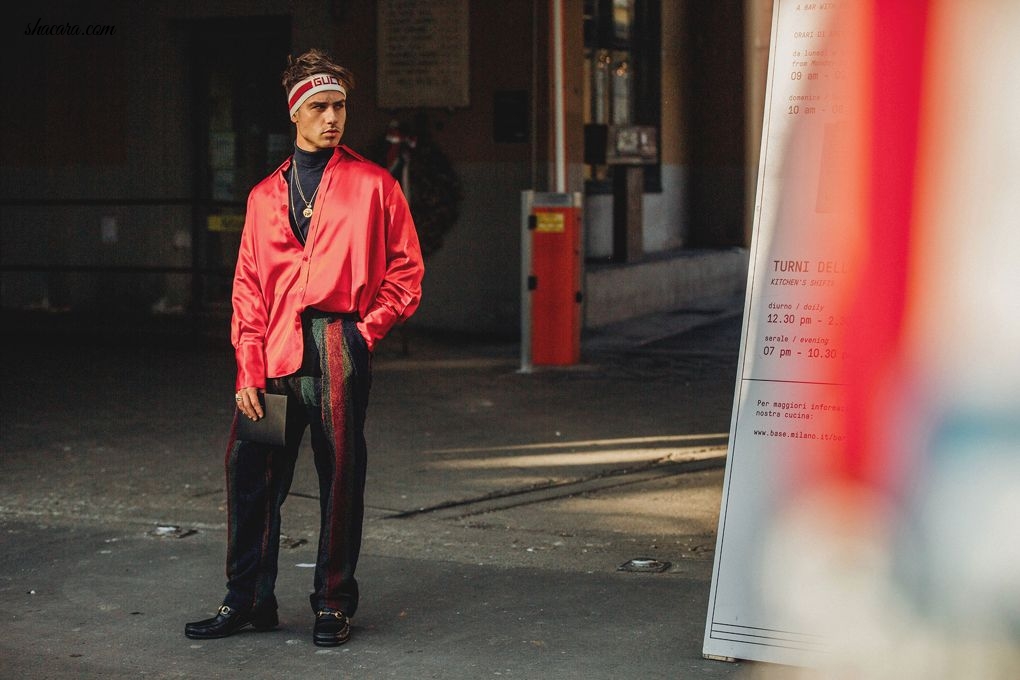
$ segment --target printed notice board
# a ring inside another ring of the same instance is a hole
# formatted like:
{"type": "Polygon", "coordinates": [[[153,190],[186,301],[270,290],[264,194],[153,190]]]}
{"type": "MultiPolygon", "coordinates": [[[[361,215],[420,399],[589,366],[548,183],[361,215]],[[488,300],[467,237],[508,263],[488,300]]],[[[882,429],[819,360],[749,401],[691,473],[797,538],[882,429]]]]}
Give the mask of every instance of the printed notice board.
{"type": "Polygon", "coordinates": [[[469,0],[378,0],[378,36],[377,53],[378,107],[385,109],[436,107],[442,108],[465,107],[470,104],[469,31],[469,0]]]}
{"type": "Polygon", "coordinates": [[[709,658],[741,659],[810,666],[812,657],[826,650],[825,639],[814,630],[799,630],[797,620],[784,620],[763,594],[761,580],[769,568],[783,568],[767,555],[770,525],[801,469],[825,443],[843,439],[844,391],[838,379],[848,352],[839,339],[846,316],[841,300],[848,272],[854,265],[846,225],[840,172],[854,149],[848,147],[847,125],[856,109],[842,84],[854,59],[843,38],[834,3],[811,3],[775,0],[762,141],[744,319],[712,583],[703,652],[709,658]]]}

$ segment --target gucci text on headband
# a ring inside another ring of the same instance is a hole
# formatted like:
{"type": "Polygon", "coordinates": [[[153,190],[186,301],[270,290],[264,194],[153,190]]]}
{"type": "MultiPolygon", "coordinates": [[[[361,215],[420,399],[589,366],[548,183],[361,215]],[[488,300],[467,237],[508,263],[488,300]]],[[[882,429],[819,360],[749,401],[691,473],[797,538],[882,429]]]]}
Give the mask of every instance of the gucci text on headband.
{"type": "Polygon", "coordinates": [[[294,115],[304,101],[314,94],[324,91],[337,91],[347,95],[346,91],[335,76],[327,74],[316,74],[297,83],[290,91],[288,98],[290,116],[294,115]]]}

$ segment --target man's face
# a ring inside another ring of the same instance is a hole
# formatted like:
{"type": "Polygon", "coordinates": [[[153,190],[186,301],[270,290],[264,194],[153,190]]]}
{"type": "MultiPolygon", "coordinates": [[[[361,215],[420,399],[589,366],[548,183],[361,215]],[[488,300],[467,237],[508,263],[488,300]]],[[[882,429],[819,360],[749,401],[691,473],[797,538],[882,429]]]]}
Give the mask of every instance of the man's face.
{"type": "Polygon", "coordinates": [[[347,117],[346,106],[346,95],[336,91],[324,91],[309,97],[292,117],[292,121],[296,124],[296,142],[298,147],[306,151],[314,151],[338,146],[343,134],[347,117]]]}

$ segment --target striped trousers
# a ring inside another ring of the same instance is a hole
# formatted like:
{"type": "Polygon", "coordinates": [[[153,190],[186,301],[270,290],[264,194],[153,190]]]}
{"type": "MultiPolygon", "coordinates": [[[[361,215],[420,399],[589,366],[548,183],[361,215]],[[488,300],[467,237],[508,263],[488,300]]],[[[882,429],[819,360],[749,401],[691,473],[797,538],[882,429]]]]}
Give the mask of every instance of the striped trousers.
{"type": "Polygon", "coordinates": [[[277,575],[282,506],[290,489],[299,447],[305,431],[309,430],[319,485],[320,522],[313,591],[309,598],[313,612],[329,606],[353,617],[360,597],[355,572],[361,547],[367,450],[363,431],[371,380],[371,356],[352,315],[308,313],[303,318],[305,353],[302,369],[297,374],[267,380],[267,392],[289,394],[286,445],[277,447],[236,439],[236,419],[225,457],[228,508],[227,595],[223,603],[240,610],[276,608],[275,585],[277,575]]]}

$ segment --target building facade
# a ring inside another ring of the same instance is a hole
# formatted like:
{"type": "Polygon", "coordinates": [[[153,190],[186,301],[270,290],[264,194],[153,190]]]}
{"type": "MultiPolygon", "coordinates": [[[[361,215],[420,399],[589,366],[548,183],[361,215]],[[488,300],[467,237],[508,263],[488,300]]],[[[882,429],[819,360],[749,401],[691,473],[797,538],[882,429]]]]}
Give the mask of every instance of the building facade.
{"type": "Polygon", "coordinates": [[[590,328],[653,312],[679,308],[738,293],[744,288],[771,7],[769,0],[432,0],[219,0],[148,3],[112,1],[47,3],[44,8],[18,8],[6,43],[4,116],[0,200],[0,305],[5,313],[34,312],[94,319],[176,318],[221,333],[229,314],[229,289],[247,190],[289,154],[294,140],[279,79],[288,57],[312,46],[326,49],[357,76],[344,143],[381,163],[399,160],[402,147],[417,178],[408,189],[449,204],[437,213],[436,245],[427,260],[426,293],[415,324],[458,332],[512,335],[518,331],[521,305],[521,193],[528,190],[579,193],[583,198],[583,325],[590,328]],[[452,175],[460,189],[453,206],[440,181],[452,175]],[[395,131],[408,145],[394,144],[395,131]]]}

